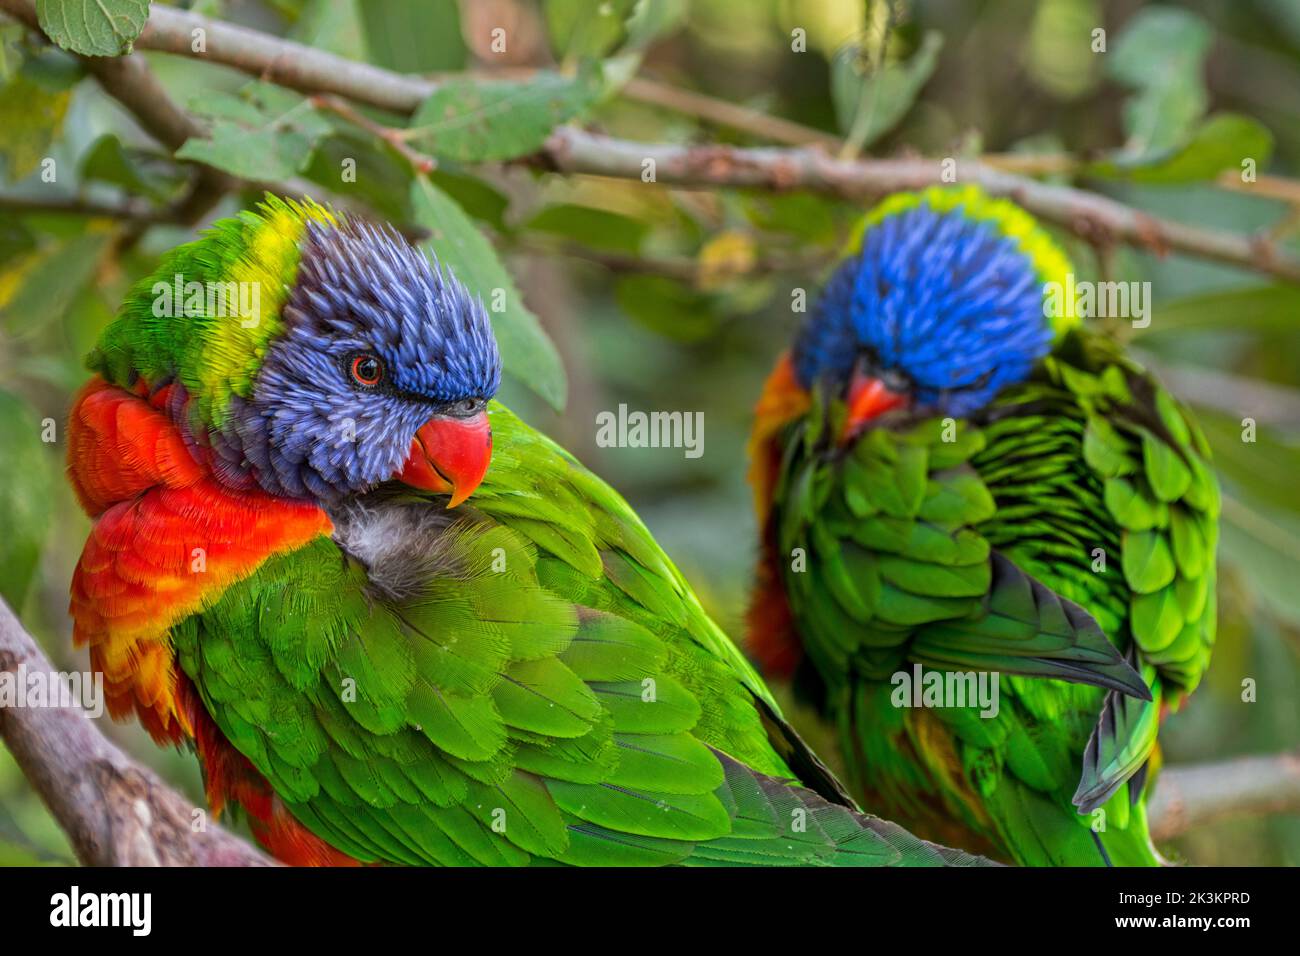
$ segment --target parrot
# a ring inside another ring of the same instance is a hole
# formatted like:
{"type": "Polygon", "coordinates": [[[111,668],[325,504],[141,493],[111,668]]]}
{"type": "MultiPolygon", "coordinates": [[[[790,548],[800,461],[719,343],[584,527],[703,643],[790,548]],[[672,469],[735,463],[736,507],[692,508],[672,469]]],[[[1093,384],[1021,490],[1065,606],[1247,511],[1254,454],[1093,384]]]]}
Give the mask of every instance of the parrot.
{"type": "Polygon", "coordinates": [[[850,790],[864,807],[931,838],[1009,863],[1034,866],[1164,865],[1147,831],[1146,800],[1160,762],[1157,734],[1164,716],[1182,705],[1206,672],[1215,634],[1215,556],[1220,498],[1207,443],[1191,414],[1111,338],[1085,328],[1064,290],[1077,290],[1067,254],[1028,212],[973,185],[937,185],[884,198],[859,221],[819,296],[763,385],[751,427],[749,472],[760,534],[746,631],[749,649],[766,677],[783,680],[832,727],[850,790]],[[996,706],[970,700],[981,674],[996,681],[996,706]]]}
{"type": "Polygon", "coordinates": [[[918,839],[896,824],[865,814],[786,722],[767,688],[623,499],[573,457],[497,403],[501,358],[483,300],[393,228],[316,203],[272,196],[165,254],[154,272],[133,286],[86,362],[91,375],[70,412],[66,471],[92,526],[72,577],[70,606],[76,644],[87,647],[112,717],[137,718],[158,744],[188,749],[198,758],[210,809],[244,817],[256,841],[288,865],[980,865],[989,862],[918,839]]]}

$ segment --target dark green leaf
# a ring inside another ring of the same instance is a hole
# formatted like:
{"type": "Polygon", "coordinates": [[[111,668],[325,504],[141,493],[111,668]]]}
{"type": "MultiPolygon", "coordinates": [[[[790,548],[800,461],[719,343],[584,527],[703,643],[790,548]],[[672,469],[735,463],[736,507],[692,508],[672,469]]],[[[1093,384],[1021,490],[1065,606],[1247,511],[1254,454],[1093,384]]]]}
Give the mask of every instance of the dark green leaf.
{"type": "Polygon", "coordinates": [[[69,91],[51,91],[35,80],[25,70],[17,73],[0,90],[0,156],[6,160],[6,180],[13,181],[23,178],[36,169],[61,131],[70,98],[69,91]]]}
{"type": "Polygon", "coordinates": [[[1101,177],[1128,178],[1134,181],[1170,184],[1212,180],[1226,170],[1240,170],[1243,160],[1253,160],[1257,169],[1267,163],[1272,154],[1273,140],[1272,133],[1257,120],[1234,113],[1217,113],[1201,124],[1187,141],[1164,151],[1149,152],[1135,160],[1119,156],[1090,165],[1085,171],[1089,175],[1101,177]]]}
{"type": "Polygon", "coordinates": [[[132,43],[143,30],[149,14],[149,0],[37,0],[36,8],[40,28],[60,47],[80,54],[92,56],[118,56],[130,52],[132,43]]]}
{"type": "Polygon", "coordinates": [[[1124,116],[1128,139],[1118,161],[1130,162],[1170,149],[1185,141],[1204,111],[1207,98],[1202,72],[1204,61],[1212,40],[1211,29],[1196,13],[1160,6],[1153,6],[1136,12],[1106,58],[1110,76],[1137,91],[1125,105],[1124,116]]]}
{"type": "Polygon", "coordinates": [[[896,125],[906,114],[937,66],[938,55],[943,45],[943,36],[937,32],[931,31],[926,33],[918,50],[907,61],[889,64],[872,74],[862,75],[860,49],[856,46],[848,46],[838,52],[832,65],[832,93],[840,126],[849,142],[858,147],[869,145],[896,125]]]}
{"type": "Polygon", "coordinates": [[[708,298],[695,292],[681,283],[667,277],[647,275],[628,275],[619,278],[615,290],[616,301],[621,309],[634,319],[659,334],[681,341],[697,341],[712,333],[717,325],[717,318],[710,309],[708,298]]]}
{"type": "Polygon", "coordinates": [[[239,95],[208,93],[195,97],[190,104],[191,111],[210,120],[211,130],[208,138],[190,138],[176,153],[177,158],[203,162],[245,179],[273,180],[290,178],[307,168],[317,142],[331,130],[330,124],[312,109],[306,100],[268,84],[254,83],[240,91],[239,95]]]}
{"type": "Polygon", "coordinates": [[[573,78],[544,70],[523,82],[462,78],[447,79],[416,111],[409,132],[416,147],[442,158],[465,162],[505,160],[531,153],[540,148],[554,127],[579,114],[601,93],[594,73],[585,72],[573,78]]]}
{"type": "Polygon", "coordinates": [[[370,63],[400,72],[415,73],[457,70],[463,68],[466,58],[465,44],[462,39],[459,6],[454,0],[361,0],[357,3],[370,63]]]}
{"type": "Polygon", "coordinates": [[[1177,300],[1160,306],[1155,319],[1146,329],[1134,329],[1134,337],[1158,335],[1168,332],[1197,331],[1216,331],[1226,327],[1268,332],[1290,332],[1296,328],[1295,316],[1300,313],[1300,288],[1288,285],[1271,285],[1198,295],[1177,300]]]}
{"type": "Polygon", "coordinates": [[[564,203],[546,207],[525,224],[524,228],[558,235],[596,249],[606,249],[633,255],[639,251],[641,241],[649,229],[645,222],[607,210],[574,204],[564,203]]]}

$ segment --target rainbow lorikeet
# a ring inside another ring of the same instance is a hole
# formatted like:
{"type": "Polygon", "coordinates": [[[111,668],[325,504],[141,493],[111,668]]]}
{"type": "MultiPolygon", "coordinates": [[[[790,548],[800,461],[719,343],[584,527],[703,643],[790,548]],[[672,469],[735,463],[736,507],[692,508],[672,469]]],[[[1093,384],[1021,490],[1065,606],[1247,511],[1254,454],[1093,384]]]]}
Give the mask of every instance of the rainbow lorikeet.
{"type": "Polygon", "coordinates": [[[539,860],[579,864],[959,864],[971,857],[920,841],[892,823],[862,814],[783,720],[768,692],[622,498],[559,448],[491,400],[501,376],[497,348],[482,303],[390,229],[342,217],[321,206],[271,199],[168,254],[154,274],[136,286],[88,361],[96,375],[78,396],[70,423],[69,476],[94,525],[72,582],[75,635],[104,676],[112,714],[135,714],[158,742],[190,745],[200,759],[212,808],[242,807],[258,840],[286,863],[521,864],[539,860]],[[190,291],[220,287],[227,300],[256,305],[230,315],[190,291]]]}
{"type": "Polygon", "coordinates": [[[763,540],[751,616],[751,644],[768,673],[785,675],[835,723],[853,791],[867,807],[933,838],[1027,865],[1154,864],[1160,861],[1148,838],[1145,807],[1160,720],[1198,685],[1209,660],[1215,629],[1214,573],[1219,495],[1205,440],[1186,410],[1112,342],[1084,329],[1060,297],[1071,268],[1064,254],[1028,214],[973,187],[937,188],[890,197],[869,213],[789,351],[781,357],[759,401],[751,446],[751,471],[763,540]],[[997,677],[997,706],[971,700],[980,675],[997,677]],[[936,691],[928,707],[920,687],[936,691]]]}

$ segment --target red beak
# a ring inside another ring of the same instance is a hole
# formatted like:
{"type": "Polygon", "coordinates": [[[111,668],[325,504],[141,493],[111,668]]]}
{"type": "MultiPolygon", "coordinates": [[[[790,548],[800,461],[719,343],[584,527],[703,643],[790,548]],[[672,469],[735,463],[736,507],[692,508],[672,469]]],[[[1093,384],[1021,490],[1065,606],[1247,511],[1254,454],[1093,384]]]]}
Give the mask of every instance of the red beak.
{"type": "Polygon", "coordinates": [[[906,397],[890,391],[880,380],[868,377],[855,369],[846,397],[847,414],[840,442],[847,442],[857,435],[868,422],[877,417],[906,403],[906,397]]]}
{"type": "Polygon", "coordinates": [[[468,498],[481,482],[489,466],[492,446],[491,429],[486,412],[481,412],[470,418],[435,417],[419,428],[413,439],[408,457],[402,470],[394,476],[407,485],[427,491],[451,494],[447,508],[454,508],[468,498]]]}

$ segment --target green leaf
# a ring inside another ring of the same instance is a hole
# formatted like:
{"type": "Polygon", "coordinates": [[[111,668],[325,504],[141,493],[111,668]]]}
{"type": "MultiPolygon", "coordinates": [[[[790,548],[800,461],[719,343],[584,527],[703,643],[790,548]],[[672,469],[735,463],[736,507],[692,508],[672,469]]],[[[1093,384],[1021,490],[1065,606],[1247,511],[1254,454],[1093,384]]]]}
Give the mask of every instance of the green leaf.
{"type": "Polygon", "coordinates": [[[1212,40],[1212,31],[1207,23],[1194,13],[1163,6],[1151,6],[1141,10],[1131,19],[1106,60],[1111,77],[1138,91],[1125,105],[1123,113],[1129,139],[1117,160],[1129,162],[1169,149],[1186,140],[1205,109],[1207,98],[1202,72],[1205,58],[1212,40]]]}
{"type": "Polygon", "coordinates": [[[504,161],[534,152],[542,146],[552,129],[582,112],[602,92],[595,73],[588,71],[572,77],[544,70],[525,81],[456,78],[445,80],[415,113],[408,133],[414,146],[439,157],[462,162],[504,161]]]}
{"type": "Polygon", "coordinates": [[[109,133],[100,137],[81,159],[81,175],[84,180],[104,182],[120,187],[129,194],[137,196],[143,195],[158,200],[164,200],[181,180],[174,173],[184,172],[168,161],[164,164],[156,155],[146,154],[139,150],[127,149],[116,135],[109,133]]]}
{"type": "Polygon", "coordinates": [[[70,92],[66,90],[50,90],[27,74],[25,70],[14,75],[0,90],[0,128],[4,131],[0,141],[0,156],[6,160],[6,180],[13,181],[22,179],[34,170],[48,153],[50,147],[60,133],[70,100],[70,92]]]}
{"type": "Polygon", "coordinates": [[[553,50],[558,58],[569,60],[606,56],[627,37],[626,19],[638,5],[636,0],[549,0],[543,5],[547,29],[553,50]]]}
{"type": "Polygon", "coordinates": [[[92,56],[119,56],[130,52],[132,44],[143,30],[149,15],[149,0],[37,0],[36,9],[40,27],[58,46],[76,53],[92,56]]]}
{"type": "Polygon", "coordinates": [[[525,306],[519,293],[492,246],[460,207],[425,177],[417,177],[411,188],[411,204],[415,222],[431,231],[431,237],[421,244],[487,305],[502,357],[504,371],[534,391],[559,412],[564,408],[567,385],[559,355],[534,314],[525,306]],[[490,307],[499,302],[502,310],[498,311],[490,307]]]}
{"type": "Polygon", "coordinates": [[[525,229],[551,233],[596,249],[612,250],[631,255],[638,254],[642,240],[650,228],[646,222],[609,210],[571,203],[562,203],[544,208],[524,225],[525,229]]]}
{"type": "Polygon", "coordinates": [[[1191,137],[1177,147],[1148,153],[1135,159],[1125,158],[1124,153],[1086,167],[1086,175],[1114,178],[1127,178],[1133,181],[1167,184],[1187,183],[1212,180],[1227,169],[1240,169],[1243,160],[1252,159],[1257,168],[1266,164],[1272,155],[1273,137],[1270,131],[1255,119],[1238,114],[1224,112],[1213,115],[1200,125],[1191,137]]]}
{"type": "Polygon", "coordinates": [[[1222,558],[1241,571],[1240,578],[1268,609],[1294,626],[1300,626],[1300,588],[1295,587],[1300,574],[1300,518],[1295,513],[1256,505],[1251,506],[1225,497],[1221,539],[1222,558]]]}
{"type": "Polygon", "coordinates": [[[5,325],[16,333],[35,334],[59,323],[81,290],[91,281],[108,237],[104,232],[86,232],[46,252],[42,251],[22,277],[20,286],[10,299],[0,307],[0,317],[5,325]]]}
{"type": "MultiPolygon", "coordinates": [[[[460,70],[465,66],[466,57],[458,4],[450,0],[360,0],[357,4],[369,60],[375,65],[400,72],[419,73],[460,70]]],[[[342,5],[333,0],[328,6],[337,7],[342,5]]]]}
{"type": "Polygon", "coordinates": [[[39,414],[14,395],[0,391],[0,484],[5,489],[0,501],[0,596],[19,614],[32,581],[49,525],[49,487],[52,479],[41,437],[42,426],[39,414]]]}
{"type": "Polygon", "coordinates": [[[1259,428],[1250,442],[1244,441],[1241,420],[1210,409],[1200,409],[1198,413],[1198,420],[1209,442],[1217,470],[1235,486],[1235,492],[1249,507],[1263,509],[1282,509],[1294,514],[1300,510],[1300,501],[1296,494],[1296,479],[1300,472],[1300,446],[1268,428],[1259,428]]]}
{"type": "Polygon", "coordinates": [[[934,72],[943,43],[943,36],[934,30],[925,34],[920,46],[909,60],[886,65],[874,73],[864,76],[861,72],[861,49],[855,45],[847,46],[837,53],[831,67],[831,89],[839,124],[850,144],[857,148],[869,145],[896,125],[906,115],[922,88],[934,72]]]}
{"type": "Polygon", "coordinates": [[[619,278],[615,286],[615,296],[618,306],[628,315],[646,327],[666,337],[685,342],[698,341],[713,333],[718,323],[707,296],[701,295],[678,281],[664,276],[642,275],[627,275],[619,278]]]}
{"type": "Polygon", "coordinates": [[[208,92],[193,98],[190,103],[191,111],[210,120],[211,130],[208,138],[191,138],[176,152],[175,157],[205,163],[245,179],[274,180],[291,178],[308,167],[317,142],[332,130],[330,124],[312,109],[308,101],[269,84],[257,82],[247,86],[236,95],[208,92]]]}
{"type": "Polygon", "coordinates": [[[1161,306],[1156,320],[1145,329],[1134,329],[1134,337],[1158,335],[1170,332],[1197,331],[1219,331],[1227,327],[1264,332],[1292,332],[1295,328],[1295,316],[1300,313],[1300,288],[1289,285],[1264,285],[1186,297],[1161,306]]]}

